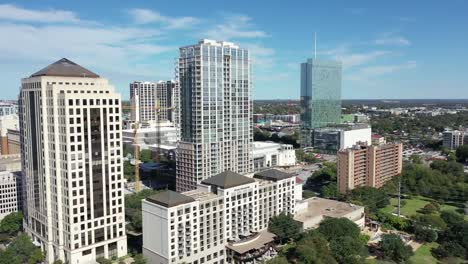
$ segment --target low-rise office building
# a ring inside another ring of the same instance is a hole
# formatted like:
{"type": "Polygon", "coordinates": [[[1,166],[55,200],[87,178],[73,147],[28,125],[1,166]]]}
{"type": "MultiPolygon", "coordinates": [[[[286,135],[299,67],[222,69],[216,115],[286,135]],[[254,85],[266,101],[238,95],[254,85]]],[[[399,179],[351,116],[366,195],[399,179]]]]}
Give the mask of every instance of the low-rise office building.
{"type": "Polygon", "coordinates": [[[443,146],[450,149],[456,149],[460,146],[463,145],[468,144],[468,130],[466,129],[464,130],[447,130],[443,132],[443,146]]]}
{"type": "Polygon", "coordinates": [[[0,115],[0,154],[2,155],[15,154],[19,153],[18,149],[12,149],[10,152],[9,145],[9,137],[9,132],[11,133],[15,131],[18,131],[19,127],[19,122],[18,115],[16,114],[11,114],[9,115],[0,115]]]}
{"type": "Polygon", "coordinates": [[[143,253],[150,263],[190,263],[194,264],[211,263],[237,263],[240,259],[245,260],[243,254],[248,252],[251,260],[262,258],[267,251],[271,238],[269,234],[261,232],[266,230],[270,218],[281,213],[296,214],[296,200],[302,197],[296,194],[296,180],[294,176],[278,170],[271,169],[259,172],[250,177],[227,171],[202,181],[196,190],[180,193],[169,191],[162,192],[150,197],[142,202],[143,218],[143,253]],[[254,247],[250,248],[237,248],[244,240],[253,241],[260,237],[264,243],[257,248],[257,243],[253,243],[254,247]]]}
{"type": "Polygon", "coordinates": [[[267,142],[255,141],[253,145],[254,167],[254,171],[257,171],[272,167],[277,167],[294,166],[296,163],[296,158],[295,151],[292,145],[288,144],[283,144],[271,142],[267,142]]]}
{"type": "Polygon", "coordinates": [[[22,207],[22,193],[21,172],[16,172],[2,171],[0,174],[0,220],[10,213],[20,211],[22,207]]]}
{"type": "Polygon", "coordinates": [[[352,148],[345,149],[338,152],[337,176],[338,182],[338,188],[340,192],[344,193],[357,187],[362,186],[368,186],[378,188],[384,185],[387,181],[400,174],[402,170],[402,153],[403,147],[401,143],[395,143],[378,146],[357,145],[352,148]]]}
{"type": "Polygon", "coordinates": [[[364,144],[371,145],[371,127],[367,124],[343,124],[330,127],[318,128],[313,131],[312,136],[312,147],[315,149],[320,150],[324,152],[329,152],[334,153],[339,150],[349,148],[357,144],[364,144]]]}
{"type": "MultiPolygon", "coordinates": [[[[168,121],[157,124],[152,124],[152,126],[143,128],[139,128],[137,131],[137,143],[140,147],[140,149],[148,149],[152,145],[156,144],[159,139],[159,144],[166,145],[175,146],[177,142],[177,129],[174,124],[168,121]]],[[[122,130],[123,142],[126,144],[133,145],[134,143],[135,132],[134,129],[126,129],[122,130]]]]}

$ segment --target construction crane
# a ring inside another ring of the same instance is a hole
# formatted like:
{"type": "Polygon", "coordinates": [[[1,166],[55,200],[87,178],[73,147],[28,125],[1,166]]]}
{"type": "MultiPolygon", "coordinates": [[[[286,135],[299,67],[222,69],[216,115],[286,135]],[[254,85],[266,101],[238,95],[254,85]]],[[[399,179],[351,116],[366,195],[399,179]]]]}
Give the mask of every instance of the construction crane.
{"type": "MultiPolygon", "coordinates": [[[[139,192],[141,189],[141,183],[139,171],[140,155],[140,148],[138,142],[138,131],[140,124],[138,111],[135,114],[133,127],[134,141],[133,139],[134,153],[134,172],[135,184],[134,188],[135,192],[139,192]]],[[[148,109],[149,108],[155,110],[156,128],[156,150],[158,151],[156,154],[156,161],[159,162],[160,160],[160,156],[159,152],[161,147],[161,133],[160,112],[163,110],[172,110],[175,108],[163,108],[159,107],[159,101],[157,101],[155,106],[140,107],[139,105],[122,106],[123,109],[132,110],[138,110],[144,108],[148,109]]]]}

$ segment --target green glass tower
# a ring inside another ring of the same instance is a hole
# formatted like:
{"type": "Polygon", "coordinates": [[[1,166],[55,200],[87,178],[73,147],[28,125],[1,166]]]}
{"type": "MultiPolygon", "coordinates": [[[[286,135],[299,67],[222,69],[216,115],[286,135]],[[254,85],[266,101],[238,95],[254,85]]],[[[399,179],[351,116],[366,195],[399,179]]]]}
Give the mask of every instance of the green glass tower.
{"type": "Polygon", "coordinates": [[[301,64],[301,105],[303,110],[301,114],[302,130],[302,135],[301,142],[303,146],[311,146],[312,136],[313,129],[340,123],[341,113],[341,84],[342,80],[341,76],[342,70],[342,66],[340,62],[332,61],[323,61],[315,59],[308,59],[307,62],[301,64]]]}

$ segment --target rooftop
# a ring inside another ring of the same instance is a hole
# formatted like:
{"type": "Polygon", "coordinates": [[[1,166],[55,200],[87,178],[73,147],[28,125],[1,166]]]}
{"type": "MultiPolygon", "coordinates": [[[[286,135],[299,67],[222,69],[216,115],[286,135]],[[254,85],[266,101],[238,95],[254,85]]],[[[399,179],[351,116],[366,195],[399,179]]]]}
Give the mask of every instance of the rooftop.
{"type": "Polygon", "coordinates": [[[197,201],[201,201],[210,200],[218,197],[219,196],[211,192],[204,191],[204,190],[197,189],[192,191],[184,192],[183,194],[191,197],[197,201]]]}
{"type": "Polygon", "coordinates": [[[63,57],[62,59],[54,63],[53,63],[37,72],[31,75],[31,77],[48,76],[73,77],[99,78],[100,76],[83,67],[63,57]]]}
{"type": "Polygon", "coordinates": [[[352,204],[338,201],[316,197],[313,197],[302,201],[307,203],[307,208],[304,210],[298,212],[294,218],[297,221],[304,222],[308,220],[313,218],[325,216],[339,218],[344,216],[356,210],[360,210],[364,207],[352,204]]]}
{"type": "Polygon", "coordinates": [[[274,241],[275,235],[267,231],[262,231],[252,236],[254,237],[250,237],[246,240],[228,244],[226,247],[238,253],[239,254],[243,254],[248,252],[252,250],[258,250],[263,248],[270,243],[274,241]]]}
{"type": "Polygon", "coordinates": [[[256,172],[254,175],[255,178],[257,178],[265,180],[276,181],[285,179],[293,177],[293,175],[276,169],[269,169],[264,171],[256,172]]]}
{"type": "Polygon", "coordinates": [[[193,202],[195,201],[195,199],[189,196],[169,190],[166,191],[162,192],[161,192],[151,196],[147,198],[147,201],[166,207],[173,207],[181,204],[193,202]]]}
{"type": "Polygon", "coordinates": [[[202,181],[203,184],[212,185],[225,189],[234,187],[246,184],[255,182],[255,180],[251,178],[247,177],[231,171],[225,171],[202,181]]]}

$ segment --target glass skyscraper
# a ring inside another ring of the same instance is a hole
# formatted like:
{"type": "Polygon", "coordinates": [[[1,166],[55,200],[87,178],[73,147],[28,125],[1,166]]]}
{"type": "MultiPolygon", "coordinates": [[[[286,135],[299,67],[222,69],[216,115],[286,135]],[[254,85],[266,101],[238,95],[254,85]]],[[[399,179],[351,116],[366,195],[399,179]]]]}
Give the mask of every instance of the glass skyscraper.
{"type": "Polygon", "coordinates": [[[229,42],[209,40],[202,40],[197,44],[179,48],[178,77],[180,85],[180,125],[181,139],[178,145],[176,186],[178,191],[186,191],[195,189],[198,183],[207,178],[228,170],[242,174],[251,172],[253,168],[253,158],[252,154],[253,140],[252,106],[251,91],[251,68],[249,51],[229,42]]]}
{"type": "Polygon", "coordinates": [[[301,138],[301,146],[312,146],[312,135],[313,129],[339,123],[341,115],[341,78],[342,66],[340,62],[332,61],[323,61],[315,59],[308,59],[307,62],[301,64],[301,105],[303,110],[301,114],[302,129],[301,138]]]}

